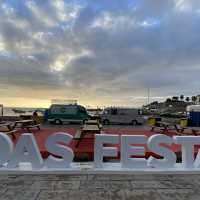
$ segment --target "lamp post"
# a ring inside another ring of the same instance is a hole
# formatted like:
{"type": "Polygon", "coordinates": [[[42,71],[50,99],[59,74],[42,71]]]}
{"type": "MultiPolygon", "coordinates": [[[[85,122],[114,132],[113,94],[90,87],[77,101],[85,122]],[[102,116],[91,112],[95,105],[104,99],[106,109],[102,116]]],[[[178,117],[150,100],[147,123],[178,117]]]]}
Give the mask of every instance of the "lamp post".
{"type": "Polygon", "coordinates": [[[147,98],[148,102],[148,106],[150,102],[150,88],[148,86],[148,100],[147,98]]]}
{"type": "Polygon", "coordinates": [[[3,104],[0,104],[1,112],[1,121],[3,121],[3,104]]]}

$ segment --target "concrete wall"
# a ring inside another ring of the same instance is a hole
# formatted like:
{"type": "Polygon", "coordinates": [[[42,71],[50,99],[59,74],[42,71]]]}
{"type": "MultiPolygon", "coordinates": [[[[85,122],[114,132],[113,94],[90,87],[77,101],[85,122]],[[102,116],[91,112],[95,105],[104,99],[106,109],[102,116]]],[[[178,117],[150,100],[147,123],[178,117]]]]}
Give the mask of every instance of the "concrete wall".
{"type": "Polygon", "coordinates": [[[141,200],[146,200],[144,199],[153,200],[162,199],[166,200],[177,199],[200,199],[200,175],[79,175],[24,175],[12,176],[0,175],[0,199],[5,200],[48,200],[52,199],[57,200],[77,200],[102,200],[111,199],[116,200],[120,199],[141,200]]]}

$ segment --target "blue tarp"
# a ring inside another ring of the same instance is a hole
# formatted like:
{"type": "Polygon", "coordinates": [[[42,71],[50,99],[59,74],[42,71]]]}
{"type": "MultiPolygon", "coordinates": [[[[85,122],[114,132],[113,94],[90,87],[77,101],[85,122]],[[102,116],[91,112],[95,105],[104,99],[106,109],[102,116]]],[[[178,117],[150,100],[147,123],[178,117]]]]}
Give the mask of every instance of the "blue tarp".
{"type": "Polygon", "coordinates": [[[200,112],[190,112],[189,117],[191,125],[190,123],[190,125],[193,126],[200,126],[200,112]]]}

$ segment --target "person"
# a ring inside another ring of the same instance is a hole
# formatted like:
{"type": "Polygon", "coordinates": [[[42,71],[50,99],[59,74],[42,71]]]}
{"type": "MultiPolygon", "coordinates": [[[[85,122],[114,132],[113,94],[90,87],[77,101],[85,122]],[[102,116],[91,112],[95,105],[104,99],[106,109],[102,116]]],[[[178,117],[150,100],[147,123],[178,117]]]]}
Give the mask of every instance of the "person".
{"type": "Polygon", "coordinates": [[[38,114],[36,110],[33,112],[33,118],[37,118],[38,116],[38,114]]]}
{"type": "Polygon", "coordinates": [[[38,123],[38,114],[36,110],[33,112],[33,120],[36,122],[34,123],[38,123]]]}

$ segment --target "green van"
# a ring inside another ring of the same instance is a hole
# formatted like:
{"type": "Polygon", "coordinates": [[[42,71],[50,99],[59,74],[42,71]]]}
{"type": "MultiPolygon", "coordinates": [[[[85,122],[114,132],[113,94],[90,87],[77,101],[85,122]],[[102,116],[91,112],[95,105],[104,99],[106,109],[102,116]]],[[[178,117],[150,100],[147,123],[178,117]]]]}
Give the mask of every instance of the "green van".
{"type": "Polygon", "coordinates": [[[54,104],[47,110],[46,115],[46,120],[51,123],[56,124],[62,124],[65,122],[69,122],[84,123],[84,121],[89,119],[90,117],[86,110],[83,106],[79,105],[66,105],[54,104]]]}

